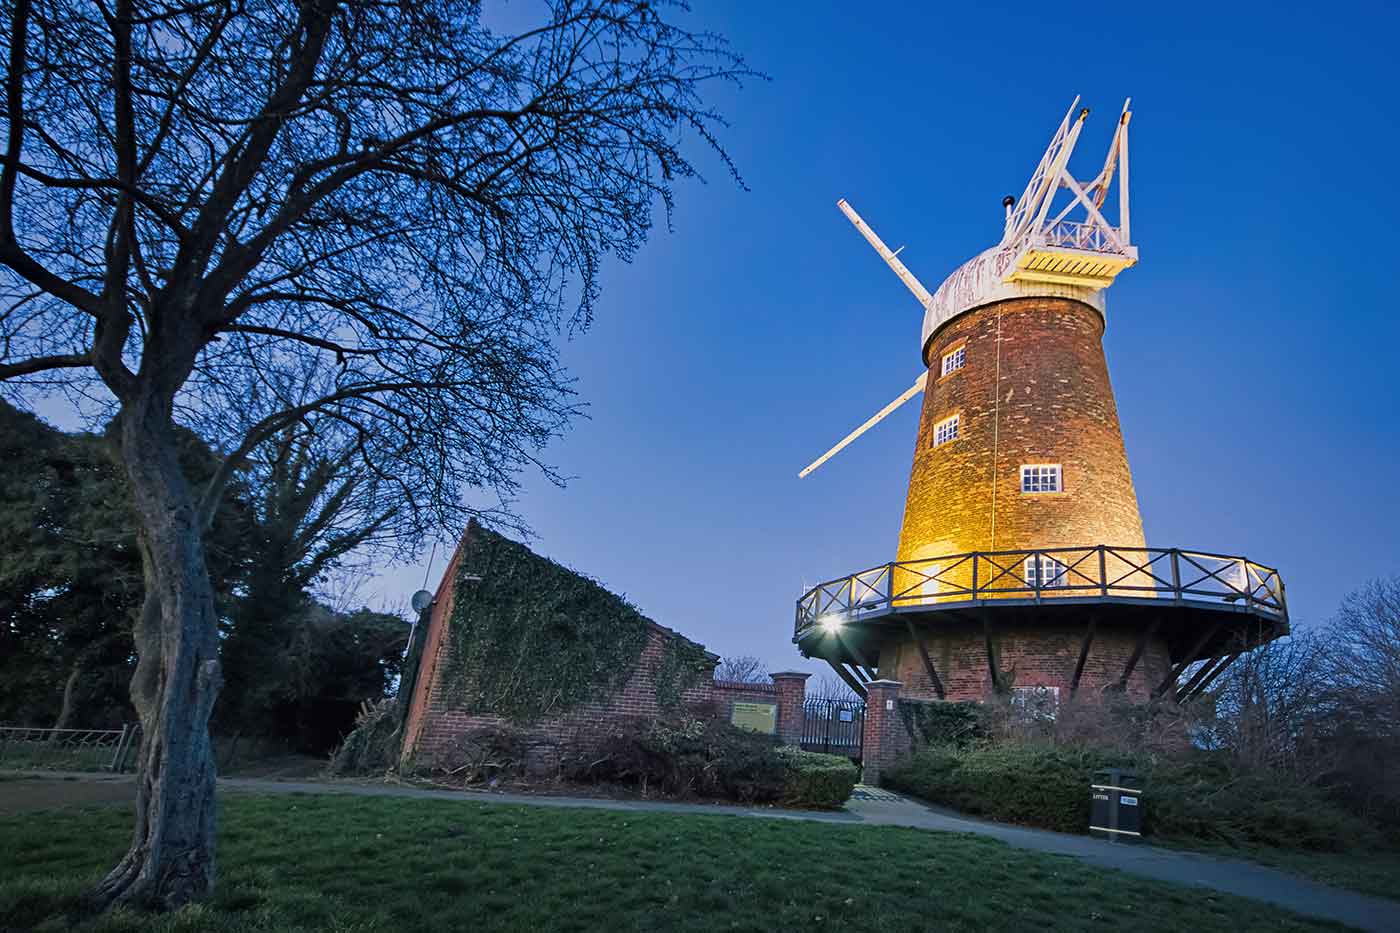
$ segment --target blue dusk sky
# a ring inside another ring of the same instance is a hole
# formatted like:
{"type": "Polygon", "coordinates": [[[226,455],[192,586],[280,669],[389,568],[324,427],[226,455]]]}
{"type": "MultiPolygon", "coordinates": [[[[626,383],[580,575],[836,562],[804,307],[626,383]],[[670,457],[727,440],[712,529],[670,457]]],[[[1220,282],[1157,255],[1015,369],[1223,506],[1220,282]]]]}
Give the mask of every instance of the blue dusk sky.
{"type": "MultiPolygon", "coordinates": [[[[722,34],[772,81],[715,90],[712,101],[733,123],[723,139],[751,190],[731,184],[720,161],[695,149],[709,182],[680,184],[673,232],[662,223],[632,264],[609,264],[595,325],[562,349],[589,413],[545,457],[572,480],[564,490],[529,475],[517,510],[535,532],[530,546],[626,595],[650,616],[724,655],[757,654],[774,668],[820,669],[790,645],[795,600],[804,586],[894,559],[920,404],[911,402],[804,481],[797,471],[911,384],[920,371],[920,306],[834,206],[845,196],[931,290],[962,262],[1001,238],[1003,195],[1019,193],[1075,94],[1092,110],[1072,166],[1081,179],[1097,172],[1124,97],[1131,96],[1132,231],[1141,259],[1109,289],[1105,348],[1149,544],[1244,555],[1283,572],[1295,629],[1326,621],[1346,593],[1374,577],[1400,573],[1399,319],[1394,285],[1400,109],[1394,59],[1400,4],[1219,2],[1150,4],[940,3],[697,3],[686,22],[722,34]]],[[[427,576],[435,587],[448,557],[439,549],[432,564],[385,569],[360,592],[370,604],[402,606],[427,576]]],[[[512,3],[492,17],[523,18],[533,5],[512,3]]]]}
{"type": "MultiPolygon", "coordinates": [[[[919,410],[917,398],[804,481],[796,471],[908,386],[918,374],[921,308],[834,206],[845,196],[931,290],[962,261],[1000,239],[1003,195],[1019,193],[1074,94],[1093,109],[1072,165],[1082,179],[1098,170],[1124,96],[1132,96],[1132,228],[1142,259],[1109,290],[1105,347],[1149,544],[1240,554],[1282,570],[1296,629],[1326,620],[1346,593],[1372,577],[1400,572],[1400,449],[1395,258],[1400,112],[1392,51],[1400,20],[1393,4],[1210,3],[1070,7],[1045,3],[698,4],[688,21],[723,34],[772,80],[715,97],[734,125],[724,138],[751,191],[737,189],[714,160],[703,162],[709,183],[681,186],[673,234],[659,230],[633,263],[610,268],[595,327],[563,350],[589,412],[548,457],[573,479],[565,490],[531,478],[518,507],[537,535],[531,546],[627,595],[647,613],[723,654],[757,654],[773,666],[819,670],[790,645],[794,603],[802,586],[894,559],[919,410]]],[[[397,599],[422,583],[423,566],[381,576],[373,589],[397,599]]]]}

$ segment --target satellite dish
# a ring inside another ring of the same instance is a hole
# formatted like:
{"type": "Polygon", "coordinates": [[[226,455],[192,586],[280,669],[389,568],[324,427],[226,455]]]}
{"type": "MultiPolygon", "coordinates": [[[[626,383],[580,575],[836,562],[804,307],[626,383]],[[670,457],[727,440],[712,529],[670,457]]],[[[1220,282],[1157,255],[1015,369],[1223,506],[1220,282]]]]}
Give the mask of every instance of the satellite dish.
{"type": "Polygon", "coordinates": [[[412,595],[411,600],[411,605],[414,610],[418,612],[422,612],[430,607],[433,602],[433,597],[432,593],[426,590],[419,590],[412,595]]]}

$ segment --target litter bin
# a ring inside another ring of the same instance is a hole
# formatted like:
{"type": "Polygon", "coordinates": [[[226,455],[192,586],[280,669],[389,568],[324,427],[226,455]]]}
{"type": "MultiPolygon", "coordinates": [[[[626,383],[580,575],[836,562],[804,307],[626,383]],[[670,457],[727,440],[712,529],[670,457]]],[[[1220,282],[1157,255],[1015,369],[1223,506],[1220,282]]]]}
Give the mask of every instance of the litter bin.
{"type": "Polygon", "coordinates": [[[1091,789],[1090,835],[1113,842],[1138,842],[1141,837],[1141,801],[1142,793],[1140,777],[1136,773],[1114,768],[1095,772],[1091,789]]]}

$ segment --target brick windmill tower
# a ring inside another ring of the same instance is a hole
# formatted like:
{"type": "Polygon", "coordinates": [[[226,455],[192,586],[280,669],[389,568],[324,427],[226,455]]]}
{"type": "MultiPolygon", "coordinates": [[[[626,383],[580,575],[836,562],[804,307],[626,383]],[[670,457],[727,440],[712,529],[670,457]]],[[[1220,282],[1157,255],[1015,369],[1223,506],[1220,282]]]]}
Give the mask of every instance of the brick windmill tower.
{"type": "Polygon", "coordinates": [[[1075,179],[1068,165],[1088,113],[1075,98],[1019,200],[1008,196],[1002,241],[960,266],[931,294],[844,200],[837,204],[924,307],[920,347],[923,371],[910,388],[799,474],[804,477],[916,394],[924,398],[896,560],[814,586],[798,602],[794,641],[804,655],[824,659],[862,696],[871,680],[898,680],[906,697],[977,700],[999,690],[1025,702],[1054,705],[1080,691],[1118,689],[1140,698],[1171,696],[1183,701],[1201,691],[1242,652],[1289,631],[1283,586],[1277,571],[1239,556],[1146,545],[1102,343],[1106,320],[1104,291],[1138,258],[1129,225],[1128,133],[1131,111],[1125,102],[1103,168],[1088,182],[1075,179]]]}

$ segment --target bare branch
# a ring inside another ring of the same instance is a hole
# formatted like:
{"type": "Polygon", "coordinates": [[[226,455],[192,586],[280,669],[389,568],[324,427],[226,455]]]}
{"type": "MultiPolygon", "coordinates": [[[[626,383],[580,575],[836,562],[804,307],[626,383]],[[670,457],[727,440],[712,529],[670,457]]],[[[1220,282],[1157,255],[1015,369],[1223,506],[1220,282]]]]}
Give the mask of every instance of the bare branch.
{"type": "Polygon", "coordinates": [[[14,363],[0,363],[0,381],[3,381],[44,371],[58,369],[88,367],[92,364],[91,353],[56,355],[31,358],[14,363]]]}

